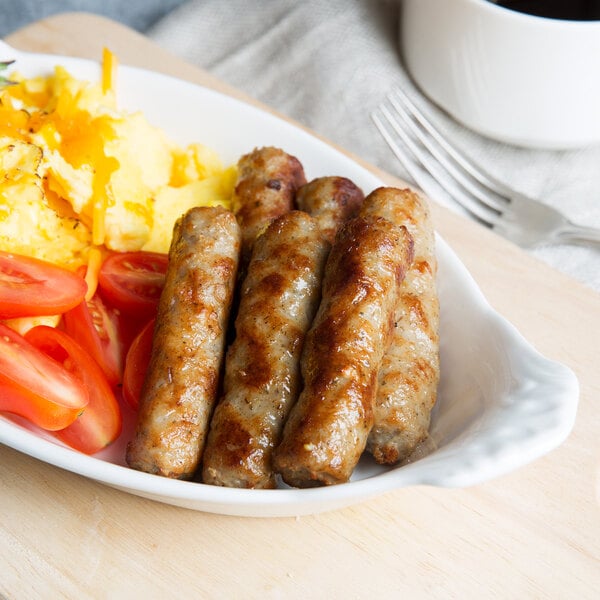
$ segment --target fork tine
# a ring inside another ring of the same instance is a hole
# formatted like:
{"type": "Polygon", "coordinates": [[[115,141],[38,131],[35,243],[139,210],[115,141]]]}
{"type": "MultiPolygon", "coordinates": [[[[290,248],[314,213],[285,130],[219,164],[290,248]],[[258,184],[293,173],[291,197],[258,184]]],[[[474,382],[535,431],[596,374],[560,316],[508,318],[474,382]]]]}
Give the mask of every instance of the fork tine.
{"type": "Polygon", "coordinates": [[[467,172],[475,179],[499,196],[509,200],[514,192],[504,184],[495,178],[480,167],[469,160],[443,137],[430,121],[426,118],[422,112],[412,101],[404,91],[399,88],[395,88],[393,93],[401,98],[406,108],[437,142],[444,150],[451,157],[467,172]]]}
{"type": "MultiPolygon", "coordinates": [[[[457,162],[455,156],[444,151],[448,144],[428,120],[426,130],[422,121],[415,113],[416,109],[406,95],[400,90],[396,90],[396,96],[393,92],[387,97],[391,105],[401,117],[408,128],[421,143],[438,161],[459,184],[490,208],[498,212],[502,212],[506,208],[507,202],[506,198],[497,194],[494,190],[483,184],[480,180],[473,177],[469,171],[465,172],[459,168],[465,161],[457,162]],[[420,127],[411,116],[418,120],[421,125],[420,127]],[[429,131],[429,136],[425,133],[429,131]],[[443,140],[443,144],[439,140],[443,140]]],[[[425,120],[423,114],[418,114],[425,120]]]]}
{"type": "Polygon", "coordinates": [[[386,142],[394,154],[412,178],[421,188],[425,193],[433,198],[437,196],[437,191],[431,185],[431,181],[421,173],[418,166],[404,151],[395,141],[382,121],[376,111],[372,111],[371,117],[375,125],[386,142]]]}
{"type": "MultiPolygon", "coordinates": [[[[382,105],[379,110],[394,131],[401,139],[404,144],[410,151],[418,163],[426,170],[434,181],[438,184],[466,211],[479,222],[489,227],[493,227],[497,223],[499,215],[497,211],[492,210],[477,200],[475,200],[456,184],[455,180],[448,176],[438,165],[435,160],[430,159],[402,128],[386,107],[382,105]]],[[[387,130],[388,129],[376,113],[372,113],[372,119],[386,142],[417,184],[422,188],[425,193],[433,198],[439,197],[439,190],[433,190],[428,176],[418,168],[414,162],[408,156],[396,143],[387,130]]]]}

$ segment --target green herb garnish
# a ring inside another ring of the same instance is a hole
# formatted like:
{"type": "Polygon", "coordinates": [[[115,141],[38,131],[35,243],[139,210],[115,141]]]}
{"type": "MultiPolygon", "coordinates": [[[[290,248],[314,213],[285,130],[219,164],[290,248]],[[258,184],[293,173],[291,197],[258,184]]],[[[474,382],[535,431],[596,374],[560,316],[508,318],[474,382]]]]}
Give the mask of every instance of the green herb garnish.
{"type": "Polygon", "coordinates": [[[14,85],[16,82],[6,79],[6,78],[3,72],[12,64],[14,63],[14,59],[9,61],[0,61],[0,87],[7,85],[14,85]]]}

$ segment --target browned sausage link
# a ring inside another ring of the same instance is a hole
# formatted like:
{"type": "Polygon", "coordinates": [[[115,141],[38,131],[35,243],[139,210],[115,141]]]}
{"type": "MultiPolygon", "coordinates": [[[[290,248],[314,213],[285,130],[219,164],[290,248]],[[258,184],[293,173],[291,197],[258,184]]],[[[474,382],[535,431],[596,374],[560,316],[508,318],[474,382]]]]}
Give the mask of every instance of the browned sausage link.
{"type": "Polygon", "coordinates": [[[310,326],[319,303],[321,282],[329,244],[322,238],[316,221],[303,211],[293,211],[274,221],[256,242],[243,286],[239,310],[235,325],[237,337],[227,353],[223,396],[215,410],[203,459],[203,481],[211,484],[249,488],[275,488],[275,478],[271,464],[272,450],[279,442],[285,419],[299,394],[300,380],[299,360],[305,335],[310,326]]]}
{"type": "Polygon", "coordinates": [[[264,231],[271,221],[293,209],[296,190],[306,182],[303,168],[298,159],[277,148],[271,147],[263,147],[241,157],[238,162],[238,179],[233,198],[234,212],[242,230],[242,264],[246,265],[249,260],[254,241],[264,231]]]}
{"type": "Polygon", "coordinates": [[[405,225],[414,239],[414,260],[402,285],[396,315],[396,324],[389,349],[384,357],[379,377],[379,384],[374,413],[374,425],[368,439],[367,449],[381,464],[393,464],[407,458],[428,434],[431,412],[436,400],[439,377],[439,305],[435,279],[437,267],[434,232],[427,205],[418,195],[407,189],[381,188],[368,195],[361,212],[382,216],[399,225],[405,225]]]}
{"type": "Polygon", "coordinates": [[[315,179],[304,185],[298,191],[296,197],[296,203],[299,209],[307,212],[317,219],[321,231],[326,240],[333,244],[336,233],[343,223],[356,215],[364,199],[363,191],[347,178],[335,176],[328,176],[315,179]]]}
{"type": "Polygon", "coordinates": [[[323,285],[323,297],[312,327],[307,335],[301,361],[302,374],[305,386],[286,423],[281,444],[274,452],[274,467],[288,484],[299,488],[340,483],[348,480],[364,449],[372,423],[372,412],[379,368],[393,324],[392,320],[399,286],[412,259],[412,240],[407,231],[380,217],[357,217],[347,222],[339,232],[327,262],[323,285]]]}
{"type": "Polygon", "coordinates": [[[190,209],[175,225],[169,256],[169,263],[164,289],[159,304],[150,364],[143,389],[135,434],[127,449],[127,462],[132,468],[173,478],[191,478],[197,468],[203,448],[211,412],[216,398],[220,366],[223,358],[225,334],[236,274],[241,238],[239,227],[232,213],[220,207],[190,209]]]}

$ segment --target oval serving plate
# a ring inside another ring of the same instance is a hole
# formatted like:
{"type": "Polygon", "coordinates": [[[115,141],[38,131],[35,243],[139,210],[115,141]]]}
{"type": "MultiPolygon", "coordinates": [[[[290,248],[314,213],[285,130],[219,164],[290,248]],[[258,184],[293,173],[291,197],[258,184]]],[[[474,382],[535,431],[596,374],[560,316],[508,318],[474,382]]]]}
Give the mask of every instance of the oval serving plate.
{"type": "MultiPolygon", "coordinates": [[[[216,513],[249,516],[298,516],[343,507],[394,489],[417,484],[456,487],[478,484],[527,464],[559,445],[568,435],[574,422],[578,398],[578,383],[571,369],[542,357],[506,320],[492,310],[462,263],[438,235],[439,285],[441,312],[441,375],[439,398],[432,417],[429,443],[411,463],[392,468],[382,468],[366,457],[360,463],[349,483],[322,488],[261,490],[231,489],[159,477],[126,468],[123,452],[132,430],[135,415],[124,414],[124,433],[114,445],[91,457],[79,453],[22,422],[0,417],[0,442],[45,462],[132,494],[183,507],[216,513]]],[[[156,73],[123,66],[118,71],[118,103],[122,109],[143,111],[150,123],[162,128],[172,140],[180,144],[200,141],[218,152],[225,164],[236,162],[239,156],[261,145],[277,145],[302,160],[308,178],[334,174],[349,177],[367,193],[383,183],[343,154],[290,123],[218,92],[156,73]]],[[[97,81],[101,70],[96,62],[59,56],[21,53],[0,42],[0,60],[15,59],[18,71],[28,76],[50,73],[55,65],[62,65],[79,78],[97,81]]]]}

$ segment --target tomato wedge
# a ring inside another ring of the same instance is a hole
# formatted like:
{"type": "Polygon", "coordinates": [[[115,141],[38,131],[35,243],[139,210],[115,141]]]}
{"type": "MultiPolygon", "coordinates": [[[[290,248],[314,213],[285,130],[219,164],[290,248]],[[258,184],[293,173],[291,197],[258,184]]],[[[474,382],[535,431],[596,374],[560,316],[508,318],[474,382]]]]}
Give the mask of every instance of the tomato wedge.
{"type": "Polygon", "coordinates": [[[98,278],[98,282],[103,296],[108,302],[125,313],[146,319],[152,318],[155,314],[164,283],[168,262],[168,256],[164,254],[148,252],[130,252],[114,254],[108,257],[101,266],[98,278]]]}
{"type": "Polygon", "coordinates": [[[63,315],[63,326],[65,331],[78,343],[83,347],[100,366],[111,386],[116,385],[121,382],[123,369],[124,355],[123,342],[120,337],[118,315],[107,307],[99,296],[95,295],[90,301],[81,303],[63,315]]]}
{"type": "Polygon", "coordinates": [[[82,381],[67,370],[63,365],[44,354],[19,334],[0,323],[0,410],[10,412],[24,417],[41,428],[52,431],[62,429],[72,424],[89,402],[89,393],[82,381]]]}
{"type": "Polygon", "coordinates": [[[116,398],[104,374],[98,365],[82,347],[64,332],[41,324],[26,332],[25,339],[41,352],[64,365],[66,369],[83,382],[89,394],[89,402],[79,418],[62,430],[54,432],[57,437],[72,447],[86,454],[94,454],[114,441],[120,434],[122,427],[122,415],[116,398]]]}
{"type": "Polygon", "coordinates": [[[133,341],[126,356],[123,379],[123,398],[134,410],[138,409],[141,392],[150,360],[154,330],[155,319],[151,319],[143,328],[133,341]]]}
{"type": "Polygon", "coordinates": [[[87,288],[85,281],[74,273],[48,262],[25,256],[0,251],[0,319],[59,314],[72,308],[82,301],[85,295],[87,288]]]}

